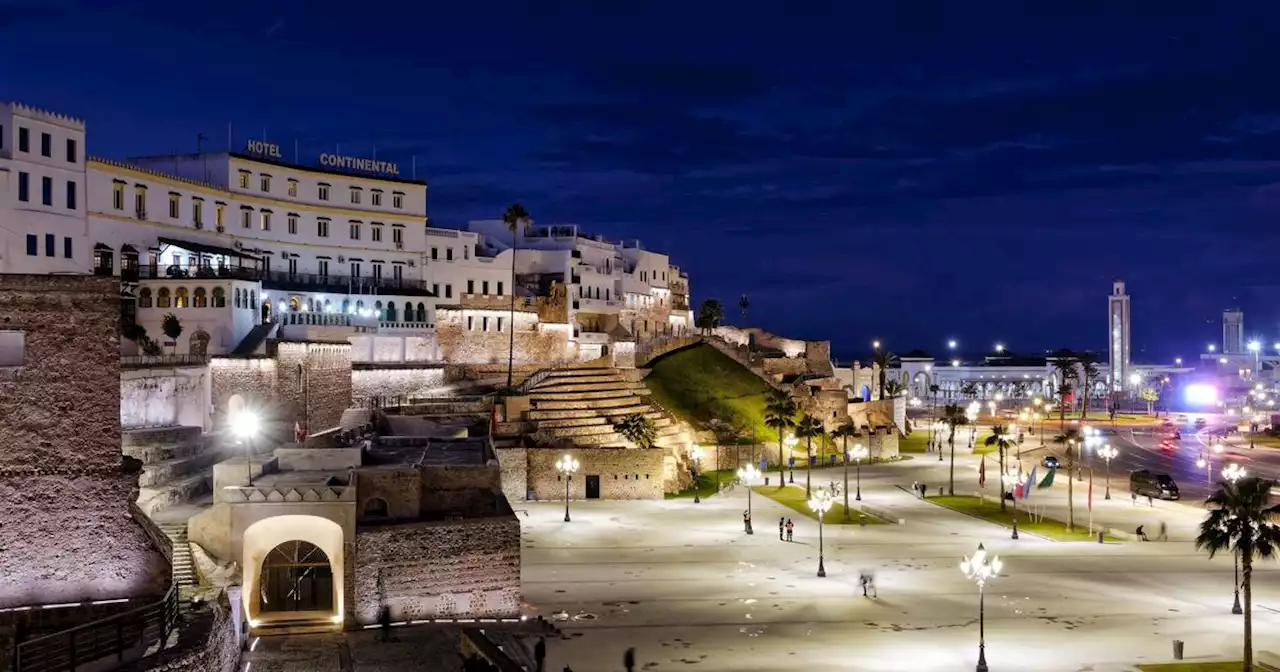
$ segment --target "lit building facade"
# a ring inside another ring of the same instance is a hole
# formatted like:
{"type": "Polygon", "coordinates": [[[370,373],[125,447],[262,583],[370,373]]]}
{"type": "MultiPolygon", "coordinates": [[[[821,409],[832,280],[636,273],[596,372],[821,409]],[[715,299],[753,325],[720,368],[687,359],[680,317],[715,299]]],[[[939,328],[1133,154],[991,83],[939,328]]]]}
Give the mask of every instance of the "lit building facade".
{"type": "Polygon", "coordinates": [[[1108,354],[1109,360],[1108,367],[1111,391],[1120,391],[1129,379],[1131,347],[1130,342],[1130,297],[1126,294],[1124,282],[1118,279],[1113,282],[1113,291],[1108,300],[1108,354]]]}

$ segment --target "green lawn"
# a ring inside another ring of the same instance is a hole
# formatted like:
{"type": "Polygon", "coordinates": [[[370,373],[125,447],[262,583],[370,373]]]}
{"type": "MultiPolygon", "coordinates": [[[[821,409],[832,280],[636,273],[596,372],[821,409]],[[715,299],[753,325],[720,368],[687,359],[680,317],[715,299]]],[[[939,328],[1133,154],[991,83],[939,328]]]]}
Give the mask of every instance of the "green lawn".
{"type": "MultiPolygon", "coordinates": [[[[1149,664],[1139,665],[1138,669],[1144,672],[1242,672],[1242,661],[1220,661],[1218,662],[1185,662],[1158,664],[1149,664]]],[[[1275,669],[1268,666],[1260,665],[1255,660],[1254,665],[1255,670],[1262,672],[1275,669]]]]}
{"type": "MultiPolygon", "coordinates": [[[[928,501],[950,509],[971,515],[1007,527],[1011,527],[1013,512],[1011,504],[1002,512],[998,503],[986,501],[974,496],[931,496],[928,501]]],[[[1019,509],[1018,529],[1058,541],[1096,541],[1096,535],[1089,535],[1084,525],[1077,525],[1075,531],[1071,533],[1066,532],[1064,523],[1046,518],[1039,522],[1030,521],[1026,511],[1019,509]]]]}
{"type": "Polygon", "coordinates": [[[700,344],[661,357],[652,363],[652,372],[643,380],[655,401],[680,419],[702,429],[710,428],[710,421],[717,419],[742,424],[747,430],[746,441],[750,441],[752,429],[760,443],[777,443],[777,432],[764,424],[764,406],[770,387],[754,374],[710,345],[700,344]]]}
{"type": "MultiPolygon", "coordinates": [[[[807,517],[816,521],[818,517],[808,506],[803,488],[790,486],[780,489],[776,486],[756,486],[752,488],[755,493],[769,498],[807,517]]],[[[859,525],[858,512],[853,502],[853,497],[851,492],[850,520],[846,521],[844,515],[843,496],[839,497],[824,517],[825,524],[844,525],[859,525]]],[[[870,514],[865,514],[867,524],[884,524],[884,521],[870,514]]]]}
{"type": "Polygon", "coordinates": [[[929,440],[929,433],[927,429],[923,430],[917,429],[910,435],[899,438],[899,453],[926,453],[929,440]]]}
{"type": "Polygon", "coordinates": [[[707,471],[700,477],[697,490],[690,488],[675,494],[664,494],[665,499],[693,499],[696,495],[701,498],[705,498],[717,493],[717,476],[721,487],[726,486],[737,478],[735,470],[728,469],[716,471],[707,471]]]}
{"type": "MultiPolygon", "coordinates": [[[[909,436],[899,438],[899,453],[926,453],[929,441],[930,431],[926,428],[918,428],[909,436]]],[[[986,447],[983,443],[991,434],[989,427],[979,429],[974,451],[975,454],[985,454],[998,450],[995,446],[986,447]]],[[[968,453],[968,428],[957,429],[956,444],[957,455],[968,453]]],[[[946,434],[944,429],[943,438],[943,449],[944,455],[949,455],[949,446],[945,443],[946,434]]]]}

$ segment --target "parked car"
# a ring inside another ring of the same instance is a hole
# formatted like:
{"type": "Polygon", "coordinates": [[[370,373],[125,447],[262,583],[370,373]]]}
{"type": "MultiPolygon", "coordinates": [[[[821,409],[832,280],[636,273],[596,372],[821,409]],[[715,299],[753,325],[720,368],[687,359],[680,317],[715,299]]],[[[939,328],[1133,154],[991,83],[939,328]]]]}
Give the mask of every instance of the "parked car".
{"type": "Polygon", "coordinates": [[[1137,496],[1171,500],[1176,500],[1180,497],[1177,485],[1169,475],[1153,472],[1143,469],[1131,472],[1130,479],[1130,492],[1137,496]]]}
{"type": "Polygon", "coordinates": [[[1208,424],[1206,419],[1202,417],[1197,417],[1193,425],[1198,429],[1204,429],[1208,424]]]}
{"type": "Polygon", "coordinates": [[[1057,469],[1060,468],[1060,464],[1059,460],[1056,456],[1050,455],[1045,457],[1042,461],[1042,465],[1047,468],[1057,469]]]}

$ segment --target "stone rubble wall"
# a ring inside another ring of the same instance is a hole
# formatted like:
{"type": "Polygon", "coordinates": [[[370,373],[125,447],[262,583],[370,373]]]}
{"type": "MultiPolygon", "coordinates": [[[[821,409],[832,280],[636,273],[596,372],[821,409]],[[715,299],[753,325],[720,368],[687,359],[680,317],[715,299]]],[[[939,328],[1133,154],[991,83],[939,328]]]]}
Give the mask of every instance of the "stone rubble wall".
{"type": "Polygon", "coordinates": [[[181,425],[211,429],[211,419],[208,415],[210,406],[208,398],[210,374],[207,366],[193,367],[161,367],[122,371],[120,386],[121,401],[120,414],[122,428],[127,429],[181,425]]]}
{"type": "Polygon", "coordinates": [[[504,448],[495,450],[499,464],[502,492],[509,503],[513,504],[527,499],[529,483],[528,478],[528,449],[522,448],[504,448]]]}
{"type": "Polygon", "coordinates": [[[354,596],[350,609],[355,623],[374,624],[383,605],[389,607],[392,621],[433,618],[517,617],[520,613],[522,596],[520,584],[520,524],[512,514],[504,517],[359,527],[356,538],[354,596]]]}
{"type": "Polygon", "coordinates": [[[214,408],[214,427],[224,426],[227,419],[228,403],[233,396],[238,395],[242,397],[249,408],[268,407],[273,403],[276,387],[277,362],[273,359],[263,358],[213,358],[210,363],[212,383],[211,401],[214,408]]]}
{"type": "Polygon", "coordinates": [[[351,406],[352,392],[352,375],[349,344],[285,342],[274,342],[268,350],[276,355],[278,369],[276,380],[277,420],[305,422],[308,433],[315,433],[339,426],[342,413],[351,406]],[[300,367],[306,374],[300,378],[300,367]]]}
{"type": "MultiPolygon", "coordinates": [[[[470,330],[466,328],[467,311],[437,309],[437,343],[441,360],[456,364],[506,364],[510,348],[510,325],[504,325],[504,331],[496,331],[496,314],[490,317],[490,331],[483,331],[477,326],[470,330]]],[[[516,363],[544,366],[576,359],[576,354],[570,346],[570,331],[568,325],[537,323],[533,314],[516,312],[517,323],[514,342],[516,363]],[[529,324],[523,324],[528,320],[535,320],[529,324]]],[[[475,325],[481,320],[481,316],[471,316],[475,325]]]]}
{"type": "Polygon", "coordinates": [[[664,459],[670,452],[664,449],[601,448],[597,449],[583,448],[547,449],[528,449],[528,485],[537,500],[564,500],[565,483],[555,468],[555,462],[566,454],[576,458],[580,464],[579,472],[570,483],[571,498],[585,499],[587,476],[596,474],[600,479],[600,498],[614,500],[649,499],[663,499],[665,470],[664,459]]]}
{"type": "Polygon", "coordinates": [[[370,399],[379,397],[391,399],[406,399],[430,397],[445,385],[445,373],[443,368],[407,368],[405,369],[380,369],[352,370],[351,375],[351,402],[353,406],[364,407],[370,399]]]}

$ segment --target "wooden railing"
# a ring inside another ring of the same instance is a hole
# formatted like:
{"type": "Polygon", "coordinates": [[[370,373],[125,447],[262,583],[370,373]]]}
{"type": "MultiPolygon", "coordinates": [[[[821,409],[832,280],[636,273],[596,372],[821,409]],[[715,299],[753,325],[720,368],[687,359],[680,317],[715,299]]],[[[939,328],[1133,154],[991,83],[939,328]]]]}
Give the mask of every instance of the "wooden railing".
{"type": "Polygon", "coordinates": [[[15,647],[14,672],[48,672],[74,670],[89,663],[114,658],[119,662],[124,661],[126,653],[136,649],[140,655],[152,644],[165,642],[178,623],[178,587],[173,585],[161,600],[130,611],[55,633],[21,642],[15,647]]]}

